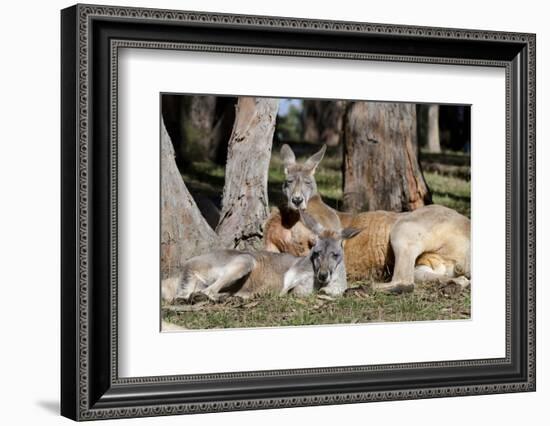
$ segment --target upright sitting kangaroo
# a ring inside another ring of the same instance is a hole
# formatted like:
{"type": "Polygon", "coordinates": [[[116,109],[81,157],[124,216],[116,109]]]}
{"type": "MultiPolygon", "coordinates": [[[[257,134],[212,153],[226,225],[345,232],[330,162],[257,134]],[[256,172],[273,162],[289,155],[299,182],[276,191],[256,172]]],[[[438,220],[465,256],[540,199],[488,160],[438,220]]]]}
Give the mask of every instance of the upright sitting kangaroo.
{"type": "Polygon", "coordinates": [[[415,282],[435,281],[445,285],[457,286],[461,290],[469,285],[470,263],[470,220],[451,209],[437,205],[426,206],[411,212],[400,213],[383,211],[365,212],[356,215],[337,212],[322,201],[315,184],[314,173],[325,152],[325,146],[303,164],[297,163],[294,154],[288,145],[283,145],[281,152],[286,180],[282,188],[288,203],[272,211],[266,222],[264,240],[266,250],[289,253],[299,256],[308,251],[311,244],[311,234],[298,220],[300,211],[306,211],[319,222],[333,229],[339,229],[343,226],[362,230],[359,234],[344,245],[346,267],[349,279],[363,279],[375,271],[383,271],[393,266],[392,282],[374,284],[375,288],[391,292],[412,291],[415,282]]]}
{"type": "Polygon", "coordinates": [[[315,290],[319,290],[329,295],[340,295],[346,290],[347,284],[342,240],[350,238],[357,234],[359,230],[349,229],[339,231],[327,230],[305,212],[302,218],[313,234],[313,244],[308,256],[300,257],[285,253],[274,253],[265,251],[249,252],[234,250],[218,250],[189,259],[183,266],[183,273],[176,284],[175,299],[187,301],[196,293],[200,293],[215,301],[219,300],[223,292],[246,298],[265,291],[273,291],[283,294],[292,292],[298,295],[309,295],[315,290]]]}

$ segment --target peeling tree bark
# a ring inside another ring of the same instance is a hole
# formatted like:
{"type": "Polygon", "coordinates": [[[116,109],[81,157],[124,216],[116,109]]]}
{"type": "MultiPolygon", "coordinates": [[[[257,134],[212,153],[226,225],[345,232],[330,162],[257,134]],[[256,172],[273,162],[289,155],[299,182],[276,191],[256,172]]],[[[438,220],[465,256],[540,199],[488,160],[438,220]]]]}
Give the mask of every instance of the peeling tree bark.
{"type": "Polygon", "coordinates": [[[344,210],[352,212],[371,210],[406,211],[413,210],[431,202],[431,197],[420,168],[418,157],[415,104],[355,102],[349,106],[346,114],[344,130],[344,210]]]}
{"type": "Polygon", "coordinates": [[[161,275],[162,279],[173,276],[181,271],[181,267],[184,261],[193,256],[204,253],[215,247],[219,247],[219,240],[217,236],[204,219],[191,195],[188,191],[176,166],[173,147],[163,121],[161,125],[161,260],[161,275]]]}
{"type": "Polygon", "coordinates": [[[278,100],[274,99],[247,97],[242,97],[238,99],[235,121],[228,148],[228,154],[225,172],[225,184],[223,194],[221,218],[216,230],[221,240],[226,246],[242,249],[257,249],[262,245],[263,226],[268,214],[268,201],[267,188],[268,172],[276,117],[278,109],[278,100]]]}

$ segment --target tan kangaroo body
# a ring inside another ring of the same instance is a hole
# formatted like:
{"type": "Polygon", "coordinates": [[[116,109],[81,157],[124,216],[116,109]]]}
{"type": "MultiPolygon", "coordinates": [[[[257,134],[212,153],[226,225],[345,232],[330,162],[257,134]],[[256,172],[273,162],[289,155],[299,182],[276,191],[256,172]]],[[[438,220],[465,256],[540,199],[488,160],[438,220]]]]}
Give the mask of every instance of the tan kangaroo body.
{"type": "Polygon", "coordinates": [[[394,263],[394,254],[390,242],[390,235],[393,227],[400,217],[399,213],[383,211],[374,211],[372,212],[366,212],[342,218],[346,224],[349,220],[349,225],[361,230],[361,232],[354,238],[346,242],[344,246],[347,272],[350,280],[357,280],[364,279],[369,276],[377,277],[381,277],[389,273],[394,263]]]}
{"type": "MultiPolygon", "coordinates": [[[[470,220],[451,209],[437,205],[426,206],[411,212],[400,213],[383,211],[365,212],[356,215],[337,212],[322,202],[316,190],[309,199],[314,201],[312,207],[318,217],[330,217],[336,213],[339,219],[338,227],[350,227],[362,230],[355,237],[345,242],[344,249],[346,269],[349,279],[358,280],[385,273],[394,268],[391,283],[380,283],[374,286],[380,289],[390,291],[412,290],[414,282],[434,281],[444,284],[458,285],[461,289],[469,285],[470,265],[470,220]]],[[[293,206],[289,199],[288,206],[273,210],[266,223],[264,234],[265,249],[270,251],[285,252],[300,255],[309,245],[309,237],[293,219],[293,206]]],[[[282,148],[282,154],[285,165],[285,174],[293,181],[293,170],[290,166],[297,166],[293,157],[288,154],[289,148],[282,148]]],[[[307,200],[299,204],[298,209],[309,212],[310,206],[307,200]]]]}
{"type": "MultiPolygon", "coordinates": [[[[315,238],[315,234],[300,221],[300,212],[292,209],[287,206],[281,206],[278,208],[273,208],[268,218],[264,227],[264,235],[265,249],[272,252],[290,253],[296,256],[307,256],[315,238]]],[[[307,207],[304,211],[313,218],[326,229],[340,230],[341,226],[337,213],[323,202],[320,196],[317,194],[307,202],[307,207]]]]}
{"type": "Polygon", "coordinates": [[[360,213],[351,220],[351,226],[362,230],[356,237],[346,242],[344,246],[348,279],[357,280],[365,277],[365,270],[375,274],[393,269],[392,279],[390,283],[377,285],[378,288],[394,291],[407,289],[415,282],[435,281],[445,284],[451,284],[466,288],[470,274],[470,220],[449,208],[438,205],[429,205],[410,212],[399,213],[378,211],[360,213]]]}

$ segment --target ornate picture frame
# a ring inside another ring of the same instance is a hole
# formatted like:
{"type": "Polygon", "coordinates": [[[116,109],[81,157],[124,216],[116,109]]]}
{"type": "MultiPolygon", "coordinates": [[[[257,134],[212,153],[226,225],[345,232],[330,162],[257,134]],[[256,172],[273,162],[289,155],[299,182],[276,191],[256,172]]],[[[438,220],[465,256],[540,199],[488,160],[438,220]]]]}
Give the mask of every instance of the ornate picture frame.
{"type": "Polygon", "coordinates": [[[256,409],[530,391],[535,389],[535,34],[267,17],[86,5],[76,5],[61,12],[62,84],[62,230],[61,335],[62,341],[61,414],[75,420],[84,420],[256,409]],[[118,248],[117,121],[118,51],[123,48],[179,50],[396,62],[498,67],[506,72],[506,356],[502,358],[432,362],[238,372],[207,374],[121,378],[118,374],[117,270],[118,248]]]}

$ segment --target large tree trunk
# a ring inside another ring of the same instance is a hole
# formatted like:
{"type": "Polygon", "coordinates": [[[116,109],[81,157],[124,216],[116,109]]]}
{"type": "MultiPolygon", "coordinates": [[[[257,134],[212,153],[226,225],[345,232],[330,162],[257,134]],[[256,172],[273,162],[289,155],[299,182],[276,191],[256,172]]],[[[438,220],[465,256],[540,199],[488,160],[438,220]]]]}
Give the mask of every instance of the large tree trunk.
{"type": "Polygon", "coordinates": [[[341,142],[342,138],[344,117],[347,101],[340,101],[305,100],[303,104],[303,126],[304,132],[303,137],[305,141],[313,143],[321,143],[330,146],[336,146],[341,142]]]}
{"type": "Polygon", "coordinates": [[[354,102],[347,110],[344,128],[344,210],[354,212],[368,210],[410,211],[431,202],[430,194],[421,171],[418,159],[416,124],[416,110],[414,104],[363,102],[354,102]]]}
{"type": "Polygon", "coordinates": [[[207,223],[201,214],[195,202],[186,187],[175,163],[173,146],[162,119],[161,128],[161,275],[163,279],[181,272],[181,267],[184,261],[193,256],[209,251],[213,247],[219,247],[219,241],[217,236],[207,223]]]}
{"type": "Polygon", "coordinates": [[[278,100],[252,97],[240,97],[237,104],[236,117],[228,148],[228,154],[225,172],[225,184],[223,193],[221,219],[217,227],[217,232],[220,238],[226,245],[241,249],[260,248],[263,232],[263,226],[268,214],[268,198],[267,189],[268,171],[278,106],[278,100]]]}

